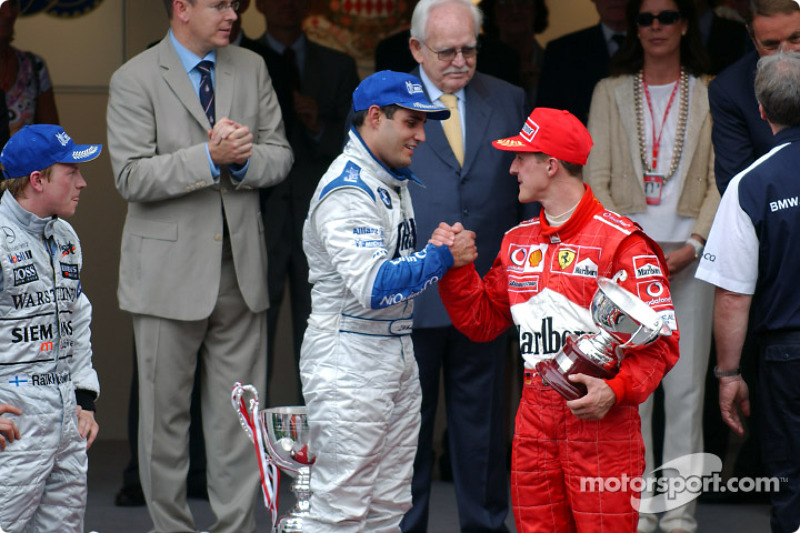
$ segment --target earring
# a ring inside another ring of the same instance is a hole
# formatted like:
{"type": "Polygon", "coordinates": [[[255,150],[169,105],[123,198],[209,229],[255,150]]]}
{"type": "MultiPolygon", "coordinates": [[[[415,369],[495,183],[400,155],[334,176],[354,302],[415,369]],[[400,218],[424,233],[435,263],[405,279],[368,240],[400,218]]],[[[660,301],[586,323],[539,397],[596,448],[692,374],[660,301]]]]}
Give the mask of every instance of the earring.
{"type": "Polygon", "coordinates": [[[682,30],[681,35],[682,37],[686,35],[687,31],[686,30],[682,30]]]}

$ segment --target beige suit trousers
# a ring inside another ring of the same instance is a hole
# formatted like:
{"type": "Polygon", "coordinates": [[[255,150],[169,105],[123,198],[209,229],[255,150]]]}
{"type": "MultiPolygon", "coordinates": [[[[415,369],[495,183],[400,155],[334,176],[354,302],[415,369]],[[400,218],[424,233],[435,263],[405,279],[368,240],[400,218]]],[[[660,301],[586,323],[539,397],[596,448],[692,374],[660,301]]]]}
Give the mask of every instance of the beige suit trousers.
{"type": "Polygon", "coordinates": [[[258,389],[260,398],[266,398],[266,312],[254,313],[248,309],[238,287],[232,258],[223,257],[218,299],[211,315],[200,321],[178,321],[146,315],[133,315],[140,383],[139,451],[140,475],[150,514],[157,532],[197,531],[186,500],[186,481],[189,464],[189,412],[194,373],[197,363],[201,368],[201,399],[203,426],[207,457],[207,473],[209,500],[217,522],[210,528],[213,533],[246,533],[255,531],[254,509],[259,483],[259,477],[255,453],[231,406],[231,388],[236,381],[253,384],[258,389]]]}

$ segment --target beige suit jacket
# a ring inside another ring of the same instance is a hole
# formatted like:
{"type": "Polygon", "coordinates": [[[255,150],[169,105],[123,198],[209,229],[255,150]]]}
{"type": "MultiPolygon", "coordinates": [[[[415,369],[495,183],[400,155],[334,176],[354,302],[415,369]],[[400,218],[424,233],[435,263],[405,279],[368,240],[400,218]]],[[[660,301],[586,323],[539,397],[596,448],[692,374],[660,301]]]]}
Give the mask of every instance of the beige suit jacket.
{"type": "MultiPolygon", "coordinates": [[[[644,190],[643,173],[637,130],[632,75],[602,79],[595,88],[590,111],[588,128],[594,142],[584,173],[584,180],[590,184],[596,196],[606,208],[621,214],[644,213],[647,207],[644,190]]],[[[679,215],[697,219],[692,232],[707,238],[720,198],[714,177],[714,155],[711,140],[711,120],[709,109],[706,77],[701,77],[695,85],[690,97],[690,105],[686,135],[684,142],[680,177],[682,184],[677,211],[679,215]]]]}
{"type": "Polygon", "coordinates": [[[117,190],[129,203],[122,239],[118,294],[121,308],[130,312],[178,320],[200,320],[210,315],[218,297],[223,239],[223,210],[227,221],[238,285],[249,308],[256,313],[268,308],[266,277],[267,262],[258,188],[274,185],[286,178],[294,158],[285,136],[281,115],[263,59],[248,50],[230,46],[217,50],[215,73],[215,105],[217,118],[227,117],[248,127],[253,135],[253,151],[245,177],[240,183],[234,183],[226,166],[217,182],[213,179],[205,146],[210,125],[186,72],[168,36],[158,44],[133,58],[116,71],[111,80],[107,118],[108,142],[117,190]]]}

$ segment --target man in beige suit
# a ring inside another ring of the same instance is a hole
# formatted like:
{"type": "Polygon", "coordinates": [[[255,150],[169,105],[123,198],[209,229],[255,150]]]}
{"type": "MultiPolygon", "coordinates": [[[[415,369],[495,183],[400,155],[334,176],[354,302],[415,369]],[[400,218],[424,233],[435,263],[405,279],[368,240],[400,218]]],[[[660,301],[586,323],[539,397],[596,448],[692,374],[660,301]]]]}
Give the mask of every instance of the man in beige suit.
{"type": "Polygon", "coordinates": [[[195,366],[201,365],[201,398],[206,446],[209,502],[216,517],[212,532],[255,532],[253,510],[258,483],[252,448],[230,408],[230,389],[236,380],[248,380],[265,393],[266,359],[267,262],[257,188],[274,185],[285,178],[294,159],[284,133],[278,104],[263,60],[253,52],[227,45],[238,2],[214,0],[164,0],[170,20],[170,31],[159,44],[135,57],[120,68],[111,79],[107,120],[109,145],[117,190],[130,203],[123,233],[118,295],[121,308],[132,313],[138,360],[140,396],[139,459],[142,486],[156,531],[196,531],[186,500],[189,409],[195,366]]]}

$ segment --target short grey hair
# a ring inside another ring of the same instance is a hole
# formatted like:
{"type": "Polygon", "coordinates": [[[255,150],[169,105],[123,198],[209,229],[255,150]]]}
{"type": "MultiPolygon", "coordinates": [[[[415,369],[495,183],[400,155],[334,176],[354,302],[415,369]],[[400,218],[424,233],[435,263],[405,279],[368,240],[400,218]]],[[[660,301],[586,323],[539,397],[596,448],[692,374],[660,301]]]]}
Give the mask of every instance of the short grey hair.
{"type": "Polygon", "coordinates": [[[483,21],[483,14],[481,10],[469,0],[421,0],[416,6],[412,15],[410,32],[412,37],[421,42],[427,41],[426,29],[429,16],[433,8],[446,4],[461,4],[468,7],[473,18],[475,29],[475,36],[478,37],[483,21]]]}
{"type": "Polygon", "coordinates": [[[800,125],[800,62],[800,52],[778,52],[777,53],[762,57],[759,61],[754,86],[757,99],[763,108],[764,114],[770,123],[779,127],[792,127],[800,125]]]}

